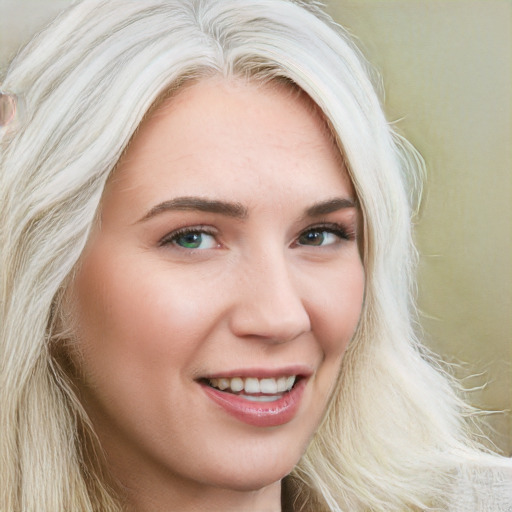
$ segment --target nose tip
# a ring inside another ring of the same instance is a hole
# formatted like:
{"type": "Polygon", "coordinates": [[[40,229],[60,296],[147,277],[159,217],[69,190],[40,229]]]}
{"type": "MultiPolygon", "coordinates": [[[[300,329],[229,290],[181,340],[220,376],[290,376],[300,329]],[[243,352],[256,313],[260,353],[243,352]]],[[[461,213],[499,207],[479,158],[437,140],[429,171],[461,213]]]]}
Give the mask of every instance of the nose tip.
{"type": "Polygon", "coordinates": [[[282,343],[293,340],[302,334],[311,330],[311,321],[306,304],[301,295],[297,290],[285,269],[278,270],[274,268],[271,272],[253,272],[245,274],[243,281],[243,285],[239,287],[240,292],[237,296],[237,302],[232,311],[230,322],[231,331],[238,337],[253,337],[273,343],[282,343]]]}

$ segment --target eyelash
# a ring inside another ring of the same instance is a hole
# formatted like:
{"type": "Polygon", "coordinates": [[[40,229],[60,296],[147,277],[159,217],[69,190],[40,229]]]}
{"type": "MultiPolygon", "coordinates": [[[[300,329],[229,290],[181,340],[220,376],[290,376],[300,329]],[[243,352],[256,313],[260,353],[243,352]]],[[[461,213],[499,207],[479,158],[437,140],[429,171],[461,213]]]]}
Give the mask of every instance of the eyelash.
{"type": "MultiPolygon", "coordinates": [[[[294,246],[308,246],[305,244],[299,244],[298,241],[301,237],[308,233],[317,232],[325,232],[330,233],[338,237],[339,239],[348,241],[355,240],[356,236],[352,230],[347,230],[346,227],[336,223],[324,223],[313,225],[300,232],[294,242],[294,246]]],[[[159,246],[163,246],[174,245],[180,249],[187,250],[197,250],[195,249],[188,249],[177,244],[176,242],[179,238],[195,234],[205,234],[216,238],[217,232],[208,226],[195,226],[182,228],[165,235],[159,242],[159,246]]]]}

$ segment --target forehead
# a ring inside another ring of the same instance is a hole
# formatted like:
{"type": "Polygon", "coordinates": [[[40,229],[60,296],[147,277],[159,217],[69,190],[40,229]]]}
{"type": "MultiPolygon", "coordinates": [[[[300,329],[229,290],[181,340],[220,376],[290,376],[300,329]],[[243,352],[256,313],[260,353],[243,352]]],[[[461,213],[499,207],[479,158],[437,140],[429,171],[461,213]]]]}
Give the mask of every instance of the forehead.
{"type": "Polygon", "coordinates": [[[186,87],[157,107],[141,126],[127,150],[107,188],[123,189],[128,193],[147,193],[152,196],[179,195],[190,195],[192,188],[195,195],[228,197],[246,192],[240,200],[252,201],[257,194],[275,193],[276,186],[302,196],[312,192],[328,194],[332,187],[345,186],[348,195],[352,195],[352,189],[340,155],[322,115],[306,94],[294,87],[280,83],[261,84],[239,80],[210,78],[186,87]]]}

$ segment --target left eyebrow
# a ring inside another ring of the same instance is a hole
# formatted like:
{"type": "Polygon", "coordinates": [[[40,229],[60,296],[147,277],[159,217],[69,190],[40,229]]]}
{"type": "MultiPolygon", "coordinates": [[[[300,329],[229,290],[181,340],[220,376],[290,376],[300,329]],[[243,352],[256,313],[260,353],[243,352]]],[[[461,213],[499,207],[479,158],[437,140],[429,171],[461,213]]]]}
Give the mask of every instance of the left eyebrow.
{"type": "Polygon", "coordinates": [[[333,198],[328,200],[316,203],[307,209],[305,213],[305,217],[316,217],[332,213],[343,209],[352,208],[357,208],[357,201],[347,198],[333,198]]]}

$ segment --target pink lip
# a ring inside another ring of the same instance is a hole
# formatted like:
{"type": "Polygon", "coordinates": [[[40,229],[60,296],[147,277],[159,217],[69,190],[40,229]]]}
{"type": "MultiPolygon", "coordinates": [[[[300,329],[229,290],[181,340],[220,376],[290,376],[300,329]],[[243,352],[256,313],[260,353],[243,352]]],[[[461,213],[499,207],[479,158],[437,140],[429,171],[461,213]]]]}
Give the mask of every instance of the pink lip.
{"type": "Polygon", "coordinates": [[[278,400],[270,402],[253,402],[231,393],[218,390],[202,382],[200,384],[206,395],[214,402],[235,418],[247,424],[259,427],[270,427],[282,425],[292,420],[295,416],[299,408],[304,389],[308,380],[302,377],[290,391],[285,393],[278,400]]]}

